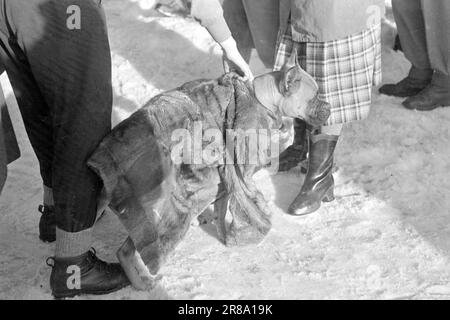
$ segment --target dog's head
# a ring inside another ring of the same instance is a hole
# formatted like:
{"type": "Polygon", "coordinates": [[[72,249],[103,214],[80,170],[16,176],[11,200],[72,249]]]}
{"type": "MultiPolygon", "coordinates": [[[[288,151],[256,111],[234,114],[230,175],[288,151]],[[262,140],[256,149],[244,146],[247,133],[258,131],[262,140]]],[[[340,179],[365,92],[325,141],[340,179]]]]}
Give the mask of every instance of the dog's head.
{"type": "Polygon", "coordinates": [[[327,102],[323,101],[318,98],[318,92],[319,88],[315,80],[305,71],[301,67],[298,62],[296,49],[294,50],[289,60],[281,70],[260,76],[254,80],[255,93],[260,102],[269,107],[277,107],[283,116],[302,119],[314,126],[321,126],[326,122],[330,114],[330,106],[327,102]]]}

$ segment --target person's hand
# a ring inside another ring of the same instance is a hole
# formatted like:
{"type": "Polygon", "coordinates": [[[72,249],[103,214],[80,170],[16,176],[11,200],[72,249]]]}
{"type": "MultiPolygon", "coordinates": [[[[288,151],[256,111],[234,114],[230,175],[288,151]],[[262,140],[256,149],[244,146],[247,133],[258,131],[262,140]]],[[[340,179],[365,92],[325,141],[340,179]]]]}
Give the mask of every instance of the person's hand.
{"type": "Polygon", "coordinates": [[[243,81],[253,81],[254,77],[252,72],[249,66],[242,57],[237,48],[235,40],[230,36],[228,39],[220,43],[224,53],[223,58],[224,71],[229,72],[234,69],[242,75],[243,81]]]}

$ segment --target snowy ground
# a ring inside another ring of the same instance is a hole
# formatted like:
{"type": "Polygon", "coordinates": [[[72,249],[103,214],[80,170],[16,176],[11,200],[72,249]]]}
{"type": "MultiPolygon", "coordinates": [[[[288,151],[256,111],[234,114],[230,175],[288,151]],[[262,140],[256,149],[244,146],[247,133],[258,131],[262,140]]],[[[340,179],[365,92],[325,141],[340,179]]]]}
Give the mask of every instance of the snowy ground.
{"type": "MultiPolygon", "coordinates": [[[[257,180],[273,209],[273,229],[265,241],[258,246],[229,249],[218,242],[212,225],[193,226],[184,240],[161,271],[162,277],[156,289],[149,292],[138,292],[130,288],[99,298],[114,299],[360,299],[433,299],[450,298],[450,147],[450,107],[424,113],[406,111],[401,105],[401,99],[383,97],[374,92],[373,108],[369,120],[348,125],[337,148],[336,201],[325,205],[315,214],[297,219],[283,213],[300,188],[304,177],[297,171],[271,176],[264,172],[258,174],[257,180]]],[[[143,11],[132,1],[110,0],[105,3],[109,25],[113,59],[113,79],[115,96],[114,123],[124,118],[155,94],[196,78],[214,78],[221,74],[220,52],[206,33],[197,23],[174,17],[160,17],[149,11],[143,11]]],[[[48,279],[51,269],[45,265],[45,258],[52,255],[53,246],[40,243],[37,236],[39,215],[36,209],[41,202],[41,187],[37,162],[25,134],[13,97],[9,94],[8,98],[23,156],[9,168],[9,177],[0,201],[0,299],[51,299],[48,279]]],[[[114,253],[126,235],[114,215],[109,214],[96,227],[96,247],[103,258],[114,259],[114,253]]],[[[385,44],[383,55],[384,83],[399,80],[407,73],[409,66],[401,53],[392,52],[393,31],[385,25],[383,33],[385,44]]],[[[252,64],[257,73],[264,70],[255,58],[252,64]]]]}

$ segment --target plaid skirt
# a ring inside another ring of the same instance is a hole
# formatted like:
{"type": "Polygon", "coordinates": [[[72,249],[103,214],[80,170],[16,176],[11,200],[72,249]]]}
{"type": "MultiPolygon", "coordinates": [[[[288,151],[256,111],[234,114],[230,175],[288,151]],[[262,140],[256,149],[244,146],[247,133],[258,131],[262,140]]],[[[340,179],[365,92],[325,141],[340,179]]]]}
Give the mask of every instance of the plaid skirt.
{"type": "Polygon", "coordinates": [[[297,48],[299,64],[317,81],[319,88],[319,98],[324,100],[331,104],[331,115],[325,125],[340,124],[367,118],[370,110],[371,102],[372,87],[381,84],[381,25],[379,24],[358,34],[352,35],[342,39],[326,42],[296,42],[292,40],[290,23],[286,32],[279,34],[277,44],[274,70],[280,70],[289,58],[293,49],[297,48]]]}

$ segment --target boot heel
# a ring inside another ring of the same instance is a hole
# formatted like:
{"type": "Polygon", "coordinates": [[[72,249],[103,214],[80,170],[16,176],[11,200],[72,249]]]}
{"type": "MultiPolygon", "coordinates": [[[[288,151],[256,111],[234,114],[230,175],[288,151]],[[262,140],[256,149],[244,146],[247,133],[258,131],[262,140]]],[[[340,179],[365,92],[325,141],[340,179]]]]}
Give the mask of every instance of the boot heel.
{"type": "Polygon", "coordinates": [[[331,202],[335,200],[334,192],[334,188],[332,187],[330,187],[327,192],[326,191],[324,198],[323,196],[322,202],[331,202]]]}

